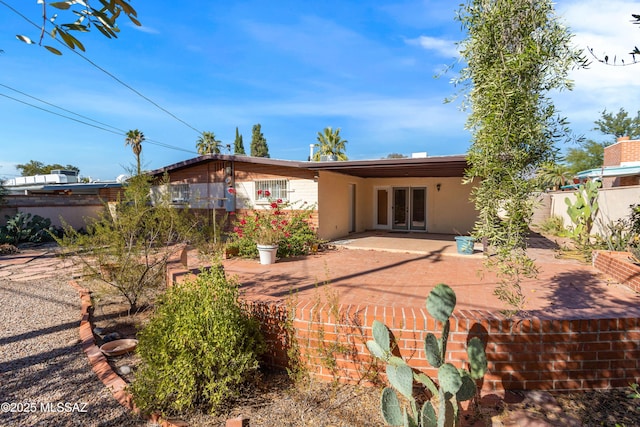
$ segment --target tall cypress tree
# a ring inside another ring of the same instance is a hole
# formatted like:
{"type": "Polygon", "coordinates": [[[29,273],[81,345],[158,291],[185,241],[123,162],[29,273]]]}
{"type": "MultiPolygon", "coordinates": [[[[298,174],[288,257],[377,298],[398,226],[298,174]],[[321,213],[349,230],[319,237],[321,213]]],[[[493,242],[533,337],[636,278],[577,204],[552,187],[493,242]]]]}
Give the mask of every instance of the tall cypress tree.
{"type": "Polygon", "coordinates": [[[252,129],[252,139],[250,147],[251,156],[256,157],[262,157],[269,158],[270,156],[268,151],[268,147],[267,142],[262,133],[260,124],[255,124],[252,129]]]}
{"type": "Polygon", "coordinates": [[[246,155],[245,149],[243,143],[243,138],[241,134],[239,134],[238,127],[236,127],[236,132],[234,144],[234,154],[237,154],[246,155]]]}

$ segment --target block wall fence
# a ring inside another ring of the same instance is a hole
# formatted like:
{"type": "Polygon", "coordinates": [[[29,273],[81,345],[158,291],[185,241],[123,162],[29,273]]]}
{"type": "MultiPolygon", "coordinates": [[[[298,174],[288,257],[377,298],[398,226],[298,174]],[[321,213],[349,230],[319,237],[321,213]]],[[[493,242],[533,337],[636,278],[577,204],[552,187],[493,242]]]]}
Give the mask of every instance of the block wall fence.
{"type": "MultiPolygon", "coordinates": [[[[475,335],[484,342],[488,360],[488,371],[482,382],[482,394],[501,393],[507,390],[534,390],[567,391],[621,388],[640,381],[640,318],[547,319],[538,317],[508,319],[499,314],[480,310],[456,310],[452,316],[446,359],[458,367],[467,367],[466,342],[475,335]]],[[[372,339],[371,325],[374,320],[383,321],[392,332],[399,353],[412,366],[436,378],[437,372],[428,365],[424,350],[424,340],[428,331],[439,336],[442,326],[430,317],[426,309],[368,305],[358,306],[292,299],[278,302],[262,300],[243,301],[260,322],[269,349],[264,362],[274,367],[291,367],[291,356],[298,359],[309,374],[318,379],[372,384],[378,381],[377,374],[383,374],[386,368],[374,360],[366,348],[366,341],[372,339]]],[[[178,260],[168,272],[167,278],[172,284],[183,279],[187,273],[178,260]]],[[[606,254],[600,253],[594,258],[603,264],[606,254]]]]}

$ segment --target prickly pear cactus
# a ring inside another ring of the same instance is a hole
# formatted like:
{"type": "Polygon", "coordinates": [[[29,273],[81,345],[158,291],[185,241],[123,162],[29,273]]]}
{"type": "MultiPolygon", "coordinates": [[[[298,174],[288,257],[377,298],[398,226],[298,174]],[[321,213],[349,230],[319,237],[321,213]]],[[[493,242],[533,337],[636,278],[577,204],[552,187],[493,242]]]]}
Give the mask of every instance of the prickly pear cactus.
{"type": "Polygon", "coordinates": [[[487,369],[487,362],[483,343],[479,338],[475,337],[468,341],[467,353],[469,362],[469,371],[457,368],[453,365],[445,362],[450,323],[449,319],[455,309],[456,295],[450,287],[444,284],[439,284],[430,293],[426,302],[427,312],[443,325],[439,340],[433,333],[428,333],[425,339],[424,346],[427,359],[430,365],[438,369],[438,380],[437,384],[423,372],[415,372],[402,358],[392,355],[390,331],[383,323],[375,320],[372,325],[373,340],[367,341],[367,346],[371,354],[387,363],[386,372],[391,387],[387,387],[383,390],[381,398],[381,410],[384,421],[389,425],[396,426],[441,427],[458,424],[458,402],[469,400],[476,394],[476,380],[483,377],[487,369]],[[439,405],[437,413],[430,401],[425,402],[420,409],[412,393],[415,381],[428,389],[432,396],[438,396],[439,405]],[[401,394],[409,403],[409,411],[401,405],[397,393],[401,394]]]}
{"type": "Polygon", "coordinates": [[[568,198],[564,198],[567,205],[567,212],[573,224],[572,231],[573,237],[583,244],[587,243],[589,239],[599,207],[597,200],[600,183],[593,181],[587,181],[584,185],[580,185],[577,192],[575,193],[576,199],[574,203],[568,198]]]}

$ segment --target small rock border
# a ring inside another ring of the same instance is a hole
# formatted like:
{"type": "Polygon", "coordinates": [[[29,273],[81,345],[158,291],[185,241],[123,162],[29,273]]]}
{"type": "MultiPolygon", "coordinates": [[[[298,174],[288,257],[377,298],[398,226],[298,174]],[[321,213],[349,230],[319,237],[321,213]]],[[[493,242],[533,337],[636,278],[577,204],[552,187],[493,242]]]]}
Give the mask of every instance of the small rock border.
{"type": "MultiPolygon", "coordinates": [[[[88,359],[92,369],[105,386],[109,389],[116,400],[124,407],[135,413],[140,413],[139,409],[135,406],[132,396],[126,389],[127,383],[117,374],[113,370],[104,355],[96,344],[90,320],[90,310],[92,306],[90,290],[82,287],[75,281],[70,281],[69,284],[78,292],[81,302],[81,319],[79,328],[79,332],[82,348],[88,359]]],[[[188,425],[185,422],[180,420],[169,420],[161,418],[159,414],[154,413],[147,417],[150,421],[163,427],[184,427],[188,425]]]]}

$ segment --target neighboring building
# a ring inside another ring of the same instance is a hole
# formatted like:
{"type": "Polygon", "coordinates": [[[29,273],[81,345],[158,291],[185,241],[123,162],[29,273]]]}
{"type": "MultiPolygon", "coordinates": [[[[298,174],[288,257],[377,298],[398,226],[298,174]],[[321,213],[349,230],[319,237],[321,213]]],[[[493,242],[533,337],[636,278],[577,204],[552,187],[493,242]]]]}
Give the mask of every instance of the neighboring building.
{"type": "Polygon", "coordinates": [[[87,218],[97,218],[103,210],[106,202],[112,202],[117,200],[122,191],[123,178],[116,181],[82,183],[78,181],[77,171],[54,170],[51,174],[19,177],[7,180],[3,183],[6,190],[4,198],[5,204],[0,207],[0,225],[4,224],[7,216],[13,218],[19,211],[51,219],[52,225],[57,226],[67,224],[77,229],[85,228],[87,218]]]}
{"type": "Polygon", "coordinates": [[[468,166],[465,155],[352,161],[303,162],[256,157],[214,154],[197,157],[149,172],[158,179],[168,173],[172,201],[178,206],[187,206],[192,209],[209,211],[213,210],[240,211],[267,206],[267,200],[262,196],[267,189],[274,198],[313,205],[316,209],[314,217],[320,238],[330,240],[345,236],[349,233],[375,229],[394,231],[408,231],[438,233],[466,233],[472,230],[477,214],[470,198],[472,185],[464,185],[461,181],[468,166]]]}
{"type": "Polygon", "coordinates": [[[579,172],[576,177],[582,181],[589,179],[596,179],[602,181],[602,188],[607,188],[640,185],[640,140],[632,140],[628,137],[620,137],[615,144],[608,146],[604,148],[604,158],[602,167],[579,172]]]}

